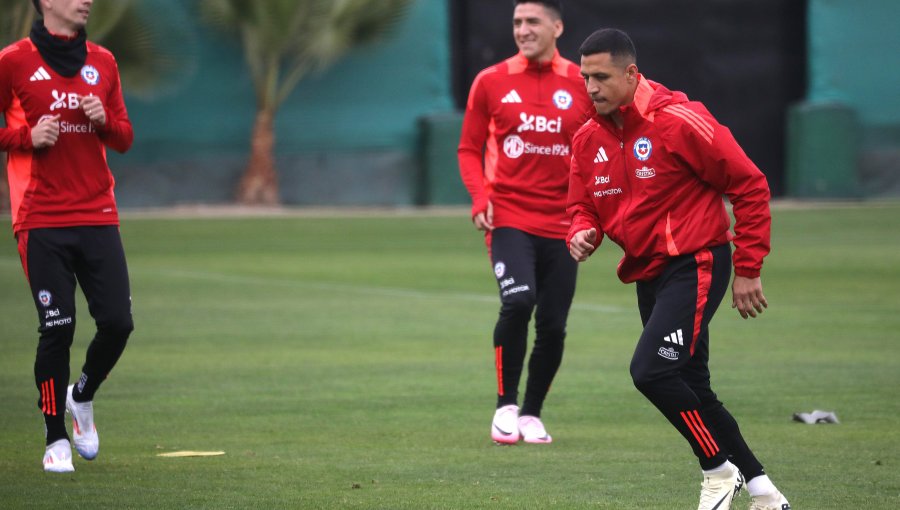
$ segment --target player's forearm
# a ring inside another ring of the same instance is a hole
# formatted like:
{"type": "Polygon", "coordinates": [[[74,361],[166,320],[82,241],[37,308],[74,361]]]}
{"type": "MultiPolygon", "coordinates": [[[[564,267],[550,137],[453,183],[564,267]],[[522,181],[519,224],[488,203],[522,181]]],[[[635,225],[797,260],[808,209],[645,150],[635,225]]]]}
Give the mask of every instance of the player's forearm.
{"type": "Polygon", "coordinates": [[[0,128],[0,150],[4,151],[25,150],[29,150],[33,148],[29,128],[23,126],[19,128],[0,128]]]}
{"type": "Polygon", "coordinates": [[[105,129],[101,130],[99,134],[101,139],[105,145],[120,153],[126,152],[131,146],[133,142],[133,129],[129,121],[108,121],[105,129]]]}

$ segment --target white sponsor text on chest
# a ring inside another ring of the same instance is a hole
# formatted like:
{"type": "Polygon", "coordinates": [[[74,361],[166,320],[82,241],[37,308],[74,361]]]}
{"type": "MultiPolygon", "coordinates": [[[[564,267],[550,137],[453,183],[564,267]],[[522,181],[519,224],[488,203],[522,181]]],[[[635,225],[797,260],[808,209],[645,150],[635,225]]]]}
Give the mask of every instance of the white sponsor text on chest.
{"type": "Polygon", "coordinates": [[[517,131],[520,133],[530,131],[539,132],[562,133],[562,117],[549,118],[539,115],[532,115],[522,112],[520,116],[521,123],[517,131]]]}
{"type": "Polygon", "coordinates": [[[503,150],[505,155],[512,159],[516,159],[520,157],[524,154],[532,154],[546,156],[559,156],[568,157],[570,153],[570,147],[565,144],[556,144],[549,146],[536,145],[529,142],[525,142],[521,137],[515,134],[508,135],[503,143],[503,150]]]}
{"type": "MultiPolygon", "coordinates": [[[[594,197],[599,198],[615,195],[619,195],[623,193],[621,188],[607,188],[609,189],[598,190],[594,191],[594,197]]],[[[611,178],[608,176],[594,176],[595,186],[605,185],[611,183],[611,178]]]]}

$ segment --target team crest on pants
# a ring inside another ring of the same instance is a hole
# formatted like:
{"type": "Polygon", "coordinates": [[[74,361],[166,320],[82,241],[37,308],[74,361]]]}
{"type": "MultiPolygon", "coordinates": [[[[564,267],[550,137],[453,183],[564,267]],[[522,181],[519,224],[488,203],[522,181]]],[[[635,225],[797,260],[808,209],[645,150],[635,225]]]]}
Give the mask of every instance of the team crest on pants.
{"type": "Polygon", "coordinates": [[[45,307],[49,307],[52,303],[52,296],[50,292],[46,290],[40,290],[38,294],[38,299],[41,304],[45,307]]]}
{"type": "Polygon", "coordinates": [[[494,272],[496,276],[498,279],[503,277],[505,273],[506,267],[504,262],[500,261],[501,262],[497,262],[494,266],[494,272]]]}

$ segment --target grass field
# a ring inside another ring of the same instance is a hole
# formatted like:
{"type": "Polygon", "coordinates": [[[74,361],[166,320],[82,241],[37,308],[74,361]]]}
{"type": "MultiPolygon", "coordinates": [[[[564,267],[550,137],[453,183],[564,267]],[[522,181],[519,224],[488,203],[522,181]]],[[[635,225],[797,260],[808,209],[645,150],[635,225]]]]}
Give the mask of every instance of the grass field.
{"type": "MultiPolygon", "coordinates": [[[[97,461],[76,460],[76,473],[50,476],[42,471],[43,429],[32,372],[37,322],[11,237],[0,243],[0,389],[0,508],[171,509],[199,508],[426,509],[696,509],[700,476],[687,444],[631,385],[627,368],[640,327],[633,287],[620,284],[613,273],[620,250],[607,244],[581,269],[563,366],[542,414],[555,443],[498,448],[488,439],[495,387],[490,336],[498,307],[493,276],[480,239],[462,212],[450,215],[314,216],[214,219],[124,218],[122,230],[130,263],[136,328],[126,352],[94,403],[103,445],[97,461]],[[224,457],[163,459],[157,454],[179,450],[224,450],[224,457]]],[[[744,321],[725,303],[712,324],[713,386],[741,423],[746,438],[796,509],[900,509],[900,203],[862,206],[778,207],[774,210],[773,247],[762,277],[770,308],[760,319],[744,321]],[[835,410],[842,424],[809,426],[790,421],[793,411],[835,410]]],[[[86,305],[81,300],[72,368],[78,370],[93,331],[86,305]]],[[[748,506],[745,493],[734,508],[748,506]]]]}

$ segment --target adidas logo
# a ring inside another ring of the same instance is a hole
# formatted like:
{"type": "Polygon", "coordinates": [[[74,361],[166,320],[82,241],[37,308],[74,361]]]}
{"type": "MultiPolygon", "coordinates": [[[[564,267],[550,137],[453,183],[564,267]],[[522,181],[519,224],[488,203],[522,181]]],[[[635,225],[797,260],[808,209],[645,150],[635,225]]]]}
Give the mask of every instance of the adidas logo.
{"type": "Polygon", "coordinates": [[[683,346],[683,336],[682,329],[678,329],[677,331],[663,338],[665,341],[671,343],[678,345],[683,346]]]}
{"type": "Polygon", "coordinates": [[[501,101],[501,103],[523,103],[521,98],[515,89],[512,89],[501,101]]]}
{"type": "Polygon", "coordinates": [[[52,78],[47,71],[41,65],[31,77],[30,80],[31,82],[49,80],[52,78]]]}
{"type": "Polygon", "coordinates": [[[608,162],[608,158],[603,147],[600,147],[598,152],[594,160],[594,163],[601,163],[608,162]]]}

